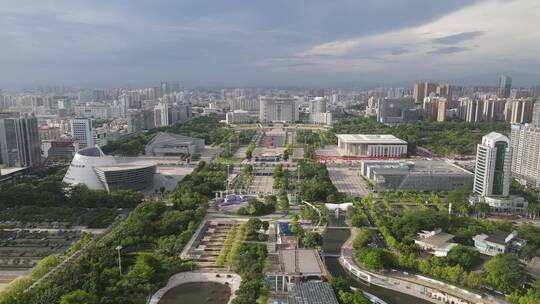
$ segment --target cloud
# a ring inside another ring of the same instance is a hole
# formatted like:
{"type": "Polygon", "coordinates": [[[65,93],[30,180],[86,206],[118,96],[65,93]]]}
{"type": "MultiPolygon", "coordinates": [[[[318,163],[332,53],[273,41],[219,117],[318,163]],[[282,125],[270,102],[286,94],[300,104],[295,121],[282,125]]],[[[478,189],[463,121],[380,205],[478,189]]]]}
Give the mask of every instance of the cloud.
{"type": "MultiPolygon", "coordinates": [[[[540,10],[528,10],[537,0],[506,1],[486,0],[463,8],[431,22],[417,26],[374,34],[355,37],[344,40],[328,41],[311,47],[299,54],[333,54],[333,57],[313,58],[320,71],[332,71],[336,73],[364,73],[368,72],[372,75],[382,75],[387,74],[391,77],[407,77],[410,81],[416,78],[453,79],[481,72],[496,75],[502,72],[513,74],[524,74],[531,75],[531,66],[540,66],[540,60],[537,55],[540,50],[540,44],[531,42],[540,40],[540,32],[531,30],[540,18],[540,10]],[[504,58],[512,58],[514,62],[526,62],[528,66],[515,64],[502,60],[504,58]],[[383,59],[375,61],[365,60],[371,55],[383,59]],[[510,43],[501,44],[502,40],[510,43]],[[521,16],[514,19],[510,16],[521,16]],[[440,56],[425,56],[427,54],[440,56]]],[[[537,78],[531,78],[530,82],[540,81],[540,72],[536,72],[537,78]]]]}
{"type": "Polygon", "coordinates": [[[433,39],[434,43],[447,44],[455,44],[459,43],[463,41],[470,40],[479,36],[484,35],[484,31],[472,31],[468,32],[464,32],[433,39]]]}
{"type": "Polygon", "coordinates": [[[445,48],[440,48],[427,52],[427,54],[449,54],[462,52],[468,50],[467,48],[459,47],[443,47],[445,48]]]}
{"type": "Polygon", "coordinates": [[[51,1],[26,0],[14,1],[0,0],[0,39],[2,43],[0,66],[11,73],[0,74],[1,86],[26,83],[70,84],[84,82],[112,85],[146,81],[151,83],[161,79],[224,82],[264,84],[318,81],[329,75],[334,79],[357,79],[358,74],[368,75],[376,81],[385,81],[393,77],[425,78],[435,76],[454,77],[476,71],[500,71],[525,70],[524,64],[516,65],[511,62],[538,63],[540,33],[529,29],[535,28],[540,17],[540,11],[530,9],[538,0],[503,1],[497,0],[464,0],[442,1],[408,0],[354,0],[332,1],[323,0],[227,1],[195,0],[174,1],[170,0],[128,0],[108,1],[104,0],[84,1],[61,0],[51,1]],[[445,54],[449,56],[426,56],[426,53],[445,54]],[[420,10],[423,14],[403,14],[420,10]],[[512,57],[512,62],[500,60],[512,57]]]}

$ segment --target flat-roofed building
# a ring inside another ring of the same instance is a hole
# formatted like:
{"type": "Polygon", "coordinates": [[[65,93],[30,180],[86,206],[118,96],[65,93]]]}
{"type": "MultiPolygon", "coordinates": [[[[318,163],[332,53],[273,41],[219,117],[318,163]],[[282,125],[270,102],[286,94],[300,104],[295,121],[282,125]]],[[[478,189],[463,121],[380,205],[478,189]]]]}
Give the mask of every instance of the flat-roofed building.
{"type": "Polygon", "coordinates": [[[258,114],[254,114],[248,111],[242,110],[235,110],[226,114],[226,123],[229,124],[236,124],[251,123],[255,123],[258,119],[258,114]]]}
{"type": "Polygon", "coordinates": [[[411,190],[414,191],[443,191],[462,188],[468,184],[473,183],[474,175],[470,172],[449,162],[440,160],[417,160],[405,161],[363,160],[362,165],[361,172],[363,176],[370,180],[373,184],[374,190],[379,191],[411,190]]]}
{"type": "Polygon", "coordinates": [[[448,252],[457,244],[450,242],[454,239],[454,235],[442,232],[440,228],[433,231],[423,231],[418,234],[418,238],[414,239],[414,243],[420,246],[424,251],[429,251],[436,256],[447,256],[448,252]]]}
{"type": "Polygon", "coordinates": [[[260,96],[260,105],[259,120],[262,122],[293,122],[298,121],[299,117],[299,112],[298,107],[294,98],[290,97],[260,96]]]}
{"type": "Polygon", "coordinates": [[[293,284],[289,287],[288,300],[289,304],[339,304],[333,289],[330,283],[326,282],[316,281],[309,281],[307,282],[302,282],[298,284],[293,284]]]}
{"type": "Polygon", "coordinates": [[[392,135],[385,134],[381,135],[369,134],[338,134],[338,152],[343,156],[377,157],[403,157],[407,155],[407,142],[392,135]]]}
{"type": "Polygon", "coordinates": [[[168,156],[189,155],[199,154],[204,149],[205,143],[204,139],[192,138],[187,136],[165,132],[161,132],[153,138],[145,147],[145,154],[148,156],[168,156]]]}
{"type": "Polygon", "coordinates": [[[292,248],[290,249],[279,249],[277,252],[278,261],[277,268],[267,274],[273,283],[270,287],[277,291],[287,291],[289,284],[309,280],[319,280],[327,276],[326,268],[322,259],[318,251],[314,249],[304,249],[292,248]]]}

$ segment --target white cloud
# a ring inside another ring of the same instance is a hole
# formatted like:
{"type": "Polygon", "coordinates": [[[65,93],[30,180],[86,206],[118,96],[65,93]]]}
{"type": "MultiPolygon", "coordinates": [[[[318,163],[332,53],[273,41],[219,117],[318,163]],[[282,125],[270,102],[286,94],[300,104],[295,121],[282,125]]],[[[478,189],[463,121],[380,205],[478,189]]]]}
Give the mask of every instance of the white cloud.
{"type": "Polygon", "coordinates": [[[486,0],[472,6],[466,7],[427,24],[412,28],[343,40],[333,41],[314,46],[302,52],[297,53],[296,56],[305,57],[310,63],[318,65],[320,69],[333,72],[372,72],[394,69],[399,73],[404,71],[417,77],[461,73],[473,74],[479,72],[497,72],[514,69],[513,61],[528,61],[539,64],[540,42],[540,10],[537,0],[504,1],[494,0],[486,0]],[[470,38],[448,44],[438,44],[434,41],[439,38],[469,32],[479,32],[470,38]],[[397,48],[400,52],[391,52],[397,48]]]}

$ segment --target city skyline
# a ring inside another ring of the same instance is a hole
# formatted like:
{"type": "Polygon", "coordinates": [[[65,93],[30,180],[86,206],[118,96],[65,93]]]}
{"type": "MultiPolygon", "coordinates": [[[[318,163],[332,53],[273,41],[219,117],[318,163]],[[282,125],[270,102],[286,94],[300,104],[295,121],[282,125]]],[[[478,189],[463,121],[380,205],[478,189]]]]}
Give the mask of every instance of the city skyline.
{"type": "Polygon", "coordinates": [[[68,85],[97,86],[153,83],[160,79],[178,79],[185,85],[276,85],[388,85],[408,83],[420,79],[461,84],[496,85],[500,74],[511,75],[515,86],[540,83],[540,63],[535,55],[540,51],[540,46],[534,43],[540,34],[530,30],[540,17],[537,3],[533,0],[515,1],[492,0],[439,2],[394,0],[332,3],[318,2],[247,3],[240,1],[217,3],[206,1],[159,1],[148,4],[141,1],[89,2],[66,1],[53,3],[32,1],[6,4],[0,10],[3,46],[0,63],[9,72],[0,76],[0,88],[45,85],[68,85]],[[508,37],[512,38],[510,43],[503,43],[508,37]]]}

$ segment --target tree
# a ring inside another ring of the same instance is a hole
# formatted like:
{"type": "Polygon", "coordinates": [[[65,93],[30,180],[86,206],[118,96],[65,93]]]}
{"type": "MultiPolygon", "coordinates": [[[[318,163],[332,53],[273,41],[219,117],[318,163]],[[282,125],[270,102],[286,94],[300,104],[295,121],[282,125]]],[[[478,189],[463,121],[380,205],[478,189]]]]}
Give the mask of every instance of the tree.
{"type": "Polygon", "coordinates": [[[466,269],[468,269],[477,264],[480,260],[480,254],[476,251],[470,249],[462,245],[457,245],[451,249],[447,256],[447,258],[451,264],[455,265],[459,265],[466,269]]]}
{"type": "Polygon", "coordinates": [[[359,230],[353,241],[353,248],[357,250],[361,250],[362,249],[370,242],[372,238],[370,229],[365,227],[359,230]]]}
{"type": "Polygon", "coordinates": [[[62,296],[60,302],[60,304],[92,304],[97,303],[96,297],[93,295],[91,295],[86,292],[82,290],[76,290],[62,296]]]}
{"type": "Polygon", "coordinates": [[[284,191],[280,191],[278,198],[280,208],[284,210],[290,209],[289,208],[289,200],[286,192],[284,191]]]}
{"type": "Polygon", "coordinates": [[[376,248],[372,249],[368,249],[360,251],[357,256],[364,264],[368,269],[373,270],[379,270],[390,267],[393,263],[393,258],[390,252],[384,249],[380,248],[376,248]]]}
{"type": "Polygon", "coordinates": [[[318,246],[322,246],[323,240],[322,236],[319,233],[315,232],[308,232],[304,237],[302,241],[303,245],[308,248],[313,248],[318,246]]]}
{"type": "Polygon", "coordinates": [[[250,143],[247,148],[246,151],[246,158],[250,160],[251,160],[253,152],[255,148],[255,144],[251,143],[250,143]]]}
{"type": "Polygon", "coordinates": [[[520,287],[524,281],[524,273],[518,257],[516,254],[511,253],[509,254],[499,254],[494,257],[484,264],[484,268],[487,274],[484,281],[498,290],[508,294],[520,287]]]}

